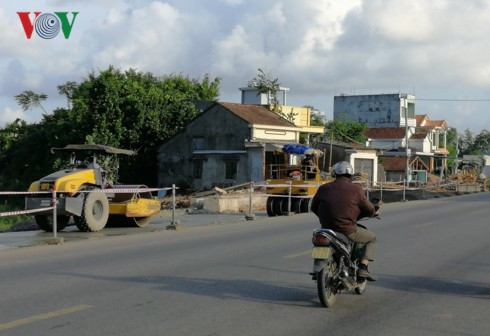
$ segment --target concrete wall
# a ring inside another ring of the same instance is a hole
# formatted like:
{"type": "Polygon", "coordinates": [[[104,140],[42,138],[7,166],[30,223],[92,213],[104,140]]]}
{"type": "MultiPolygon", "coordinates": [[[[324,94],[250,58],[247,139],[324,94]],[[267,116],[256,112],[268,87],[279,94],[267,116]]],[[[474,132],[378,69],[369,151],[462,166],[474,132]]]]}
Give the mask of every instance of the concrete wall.
{"type": "Polygon", "coordinates": [[[262,168],[262,162],[258,153],[249,153],[244,146],[244,140],[250,137],[250,130],[248,123],[228,111],[219,105],[215,106],[192,121],[178,134],[161,146],[159,150],[159,186],[167,186],[174,184],[187,185],[196,189],[209,189],[216,185],[223,186],[250,181],[262,168]],[[225,160],[232,160],[238,162],[237,177],[234,181],[225,179],[225,160]],[[203,159],[203,172],[202,179],[193,179],[193,161],[203,159]],[[203,137],[202,145],[197,151],[193,147],[193,141],[194,137],[203,137]],[[217,152],[215,153],[198,154],[207,150],[217,152]]]}
{"type": "MultiPolygon", "coordinates": [[[[224,195],[204,197],[191,198],[190,205],[191,211],[201,211],[211,213],[248,213],[250,204],[250,196],[247,190],[240,193],[224,195]]],[[[265,211],[267,199],[269,195],[259,192],[254,192],[252,195],[252,211],[265,211]]]]}
{"type": "Polygon", "coordinates": [[[404,141],[400,139],[374,139],[368,142],[368,147],[373,148],[378,148],[386,150],[396,149],[404,147],[404,141]]]}
{"type": "Polygon", "coordinates": [[[271,140],[282,141],[299,142],[299,133],[300,135],[299,129],[293,129],[295,128],[288,129],[284,127],[265,126],[265,125],[261,127],[257,126],[252,128],[252,139],[271,140]]]}
{"type": "MultiPolygon", "coordinates": [[[[247,87],[243,88],[240,88],[241,92],[241,104],[249,104],[268,105],[272,103],[269,99],[268,95],[264,93],[259,94],[257,88],[251,87],[247,87]]],[[[281,105],[286,105],[286,99],[288,88],[281,87],[276,93],[277,102],[281,105]]]]}
{"type": "Polygon", "coordinates": [[[428,137],[424,139],[410,140],[409,141],[409,147],[414,148],[415,148],[417,152],[431,153],[431,142],[428,137]]]}
{"type": "MultiPolygon", "coordinates": [[[[349,121],[357,121],[363,123],[367,123],[370,128],[377,128],[400,127],[405,125],[404,116],[402,119],[402,107],[408,106],[414,115],[414,96],[397,94],[381,94],[379,95],[361,95],[347,96],[343,95],[334,97],[334,120],[349,121]]],[[[408,118],[408,126],[416,126],[416,122],[415,118],[408,118]]]]}

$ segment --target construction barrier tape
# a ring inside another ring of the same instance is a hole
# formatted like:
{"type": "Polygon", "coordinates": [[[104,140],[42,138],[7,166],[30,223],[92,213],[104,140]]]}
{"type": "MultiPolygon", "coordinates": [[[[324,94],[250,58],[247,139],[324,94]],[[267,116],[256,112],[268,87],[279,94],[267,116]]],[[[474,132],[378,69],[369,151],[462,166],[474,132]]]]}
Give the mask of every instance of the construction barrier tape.
{"type": "Polygon", "coordinates": [[[110,193],[134,193],[151,192],[163,190],[170,190],[173,188],[148,188],[144,189],[144,188],[139,189],[135,188],[121,189],[116,189],[110,188],[112,189],[101,189],[83,190],[78,192],[85,193],[95,192],[110,193]]]}
{"type": "Polygon", "coordinates": [[[254,185],[254,187],[270,187],[268,188],[277,187],[297,187],[316,188],[322,185],[323,184],[313,185],[301,185],[291,184],[293,185],[287,184],[265,184],[263,185],[254,185]]]}
{"type": "Polygon", "coordinates": [[[18,215],[22,215],[34,213],[48,210],[52,210],[55,208],[53,207],[48,207],[44,208],[38,209],[25,210],[13,211],[0,213],[0,217],[14,216],[18,215]]]}
{"type": "Polygon", "coordinates": [[[6,191],[8,192],[0,192],[0,195],[22,195],[39,194],[52,194],[52,191],[40,191],[28,192],[30,191],[22,192],[10,192],[6,191]]]}
{"type": "MultiPolygon", "coordinates": [[[[313,196],[309,195],[301,195],[303,196],[297,195],[291,195],[291,199],[292,198],[313,198],[313,196]]],[[[290,196],[288,195],[284,195],[270,194],[266,194],[271,197],[276,197],[289,198],[290,196]]]]}
{"type": "MultiPolygon", "coordinates": [[[[163,190],[172,190],[172,188],[144,188],[138,189],[134,188],[122,189],[116,189],[113,188],[109,189],[97,189],[87,190],[72,192],[73,193],[83,192],[84,193],[94,192],[115,193],[130,193],[147,192],[151,192],[163,190]]],[[[20,195],[49,194],[53,194],[53,191],[14,191],[8,191],[4,192],[0,192],[0,195],[20,195]]],[[[66,193],[70,193],[63,191],[55,191],[59,194],[66,193]]],[[[177,186],[175,189],[179,189],[177,186]]]]}

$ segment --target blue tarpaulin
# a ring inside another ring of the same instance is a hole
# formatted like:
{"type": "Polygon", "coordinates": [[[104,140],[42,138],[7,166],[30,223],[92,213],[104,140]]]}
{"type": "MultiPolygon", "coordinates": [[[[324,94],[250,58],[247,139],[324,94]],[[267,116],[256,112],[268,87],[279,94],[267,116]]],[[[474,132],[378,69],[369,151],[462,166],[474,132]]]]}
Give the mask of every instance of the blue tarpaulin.
{"type": "Polygon", "coordinates": [[[304,154],[305,151],[311,148],[307,146],[306,146],[290,144],[283,146],[283,151],[288,154],[304,154]]]}

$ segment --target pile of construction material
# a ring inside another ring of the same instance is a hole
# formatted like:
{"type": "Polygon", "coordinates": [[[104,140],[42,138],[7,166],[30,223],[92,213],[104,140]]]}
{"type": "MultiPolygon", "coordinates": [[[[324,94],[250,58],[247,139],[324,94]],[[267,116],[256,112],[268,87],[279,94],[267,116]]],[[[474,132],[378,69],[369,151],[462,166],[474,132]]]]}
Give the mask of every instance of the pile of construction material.
{"type": "Polygon", "coordinates": [[[267,196],[263,190],[255,188],[251,193],[250,190],[250,183],[246,183],[225,188],[216,187],[211,190],[198,192],[190,195],[190,200],[189,213],[246,213],[250,211],[250,200],[252,203],[252,207],[253,211],[265,211],[265,207],[267,196]]]}

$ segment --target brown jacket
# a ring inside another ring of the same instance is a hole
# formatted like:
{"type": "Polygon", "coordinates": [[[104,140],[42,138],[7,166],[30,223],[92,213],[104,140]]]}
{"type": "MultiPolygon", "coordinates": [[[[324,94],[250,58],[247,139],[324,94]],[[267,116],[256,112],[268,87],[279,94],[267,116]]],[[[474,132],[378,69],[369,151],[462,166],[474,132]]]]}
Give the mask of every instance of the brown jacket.
{"type": "Polygon", "coordinates": [[[361,186],[353,183],[348,177],[338,176],[334,182],[328,183],[320,186],[316,194],[313,199],[311,209],[319,218],[322,228],[328,228],[346,235],[350,235],[356,231],[357,220],[364,217],[373,217],[376,211],[373,205],[367,199],[361,186]]]}

